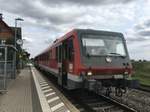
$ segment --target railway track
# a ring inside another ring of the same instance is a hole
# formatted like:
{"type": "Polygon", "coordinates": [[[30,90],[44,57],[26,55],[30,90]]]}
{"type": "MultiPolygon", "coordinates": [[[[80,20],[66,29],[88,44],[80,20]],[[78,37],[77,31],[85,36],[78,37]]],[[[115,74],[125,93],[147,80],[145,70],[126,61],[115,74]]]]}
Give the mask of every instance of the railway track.
{"type": "Polygon", "coordinates": [[[83,106],[86,111],[87,112],[135,112],[137,111],[133,109],[112,99],[108,97],[102,95],[98,95],[93,92],[91,92],[87,90],[78,90],[76,91],[75,91],[71,93],[70,93],[73,99],[77,99],[76,100],[79,104],[83,106]]]}
{"type": "Polygon", "coordinates": [[[150,86],[145,85],[141,84],[140,83],[140,87],[138,89],[146,92],[150,92],[150,86]]]}
{"type": "Polygon", "coordinates": [[[51,81],[56,87],[57,88],[66,96],[69,100],[70,101],[81,111],[79,112],[137,112],[137,111],[133,109],[110,98],[105,96],[96,94],[96,93],[81,89],[69,91],[61,88],[57,83],[56,78],[52,77],[54,76],[47,75],[49,74],[44,72],[44,75],[47,81],[51,81]]]}

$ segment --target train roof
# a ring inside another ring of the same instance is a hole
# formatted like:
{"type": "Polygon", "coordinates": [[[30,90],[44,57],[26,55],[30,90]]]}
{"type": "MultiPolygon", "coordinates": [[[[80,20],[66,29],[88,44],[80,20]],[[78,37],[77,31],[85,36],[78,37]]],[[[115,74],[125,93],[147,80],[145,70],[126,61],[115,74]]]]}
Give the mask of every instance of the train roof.
{"type": "Polygon", "coordinates": [[[100,30],[88,29],[74,29],[74,31],[76,31],[78,33],[85,33],[88,34],[88,33],[92,34],[90,33],[95,34],[99,34],[108,35],[112,35],[117,36],[115,35],[122,37],[123,37],[123,34],[119,32],[108,31],[104,30],[100,30]]]}
{"type": "Polygon", "coordinates": [[[47,52],[51,47],[52,46],[53,46],[67,38],[67,35],[72,34],[75,32],[80,35],[81,34],[86,33],[84,34],[89,34],[87,33],[92,34],[97,34],[108,35],[115,36],[119,36],[119,37],[124,39],[123,34],[119,32],[115,32],[102,30],[87,29],[74,29],[72,30],[59,38],[55,40],[52,44],[53,45],[51,45],[47,48],[41,53],[38,55],[38,56],[42,54],[47,52]]]}
{"type": "Polygon", "coordinates": [[[83,34],[85,34],[83,33],[88,34],[95,34],[108,35],[115,36],[119,36],[119,37],[124,39],[123,34],[119,32],[106,31],[102,30],[87,29],[86,29],[75,29],[71,30],[71,31],[67,33],[63,36],[57,39],[53,42],[53,45],[58,43],[67,38],[68,37],[70,37],[67,35],[71,34],[72,35],[75,31],[78,35],[83,34]]]}

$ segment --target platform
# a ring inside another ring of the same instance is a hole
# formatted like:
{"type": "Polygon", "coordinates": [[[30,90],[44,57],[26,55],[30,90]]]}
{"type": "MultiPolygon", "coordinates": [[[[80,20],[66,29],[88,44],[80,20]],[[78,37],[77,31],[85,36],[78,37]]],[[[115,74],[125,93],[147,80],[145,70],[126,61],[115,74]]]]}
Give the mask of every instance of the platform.
{"type": "Polygon", "coordinates": [[[21,71],[21,72],[17,77],[15,80],[11,80],[8,86],[8,90],[6,94],[0,94],[0,112],[79,112],[79,110],[74,106],[70,102],[60,91],[55,88],[53,84],[44,78],[43,77],[33,66],[29,66],[31,67],[27,67],[21,71]]]}
{"type": "Polygon", "coordinates": [[[41,103],[41,104],[45,104],[46,105],[41,105],[43,111],[44,109],[44,112],[79,112],[79,110],[73,105],[72,104],[56,87],[47,79],[42,76],[36,69],[37,68],[32,67],[31,70],[31,71],[33,75],[33,77],[37,85],[36,87],[38,87],[37,90],[38,90],[38,94],[41,96],[39,96],[41,103]]]}
{"type": "Polygon", "coordinates": [[[28,67],[21,71],[21,72],[15,80],[11,80],[11,81],[8,85],[8,90],[6,94],[0,94],[0,112],[32,112],[32,103],[31,82],[31,75],[29,67],[28,67]]]}

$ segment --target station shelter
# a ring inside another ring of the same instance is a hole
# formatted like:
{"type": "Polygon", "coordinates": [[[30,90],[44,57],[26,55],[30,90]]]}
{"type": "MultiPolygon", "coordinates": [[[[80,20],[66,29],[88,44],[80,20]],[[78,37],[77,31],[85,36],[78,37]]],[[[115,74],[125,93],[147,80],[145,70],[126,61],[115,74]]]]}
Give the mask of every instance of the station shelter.
{"type": "MultiPolygon", "coordinates": [[[[16,44],[16,48],[15,45],[15,27],[11,27],[7,25],[5,21],[3,21],[2,14],[0,14],[0,91],[5,91],[7,88],[7,84],[8,84],[10,79],[14,79],[16,78],[16,74],[19,72],[20,62],[21,46],[16,44]]],[[[21,28],[17,27],[16,30],[16,37],[17,39],[21,39],[22,37],[21,32],[21,28]]]]}

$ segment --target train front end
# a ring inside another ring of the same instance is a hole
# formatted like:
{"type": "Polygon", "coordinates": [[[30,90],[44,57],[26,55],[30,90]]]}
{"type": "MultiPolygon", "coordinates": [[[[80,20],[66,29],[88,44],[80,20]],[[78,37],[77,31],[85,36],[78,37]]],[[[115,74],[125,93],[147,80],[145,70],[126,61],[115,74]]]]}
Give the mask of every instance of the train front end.
{"type": "Polygon", "coordinates": [[[81,32],[78,34],[80,46],[81,60],[81,65],[79,69],[81,75],[86,83],[85,86],[89,88],[96,88],[91,86],[98,84],[99,88],[101,88],[106,87],[107,89],[106,93],[108,94],[113,91],[111,91],[111,87],[115,87],[115,91],[117,95],[122,95],[123,91],[126,91],[127,82],[127,78],[130,77],[132,71],[132,67],[127,49],[126,42],[124,38],[123,34],[114,32],[98,31],[89,30],[81,32]]]}

